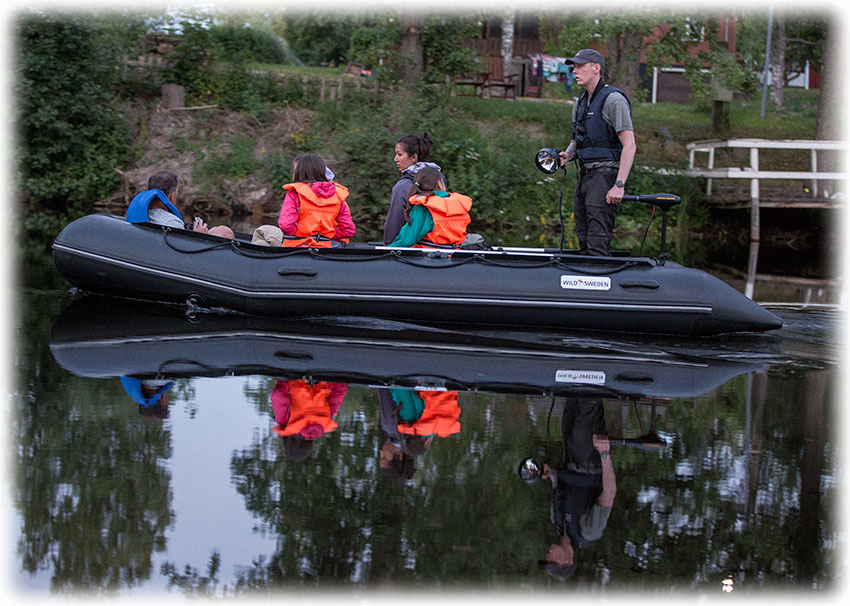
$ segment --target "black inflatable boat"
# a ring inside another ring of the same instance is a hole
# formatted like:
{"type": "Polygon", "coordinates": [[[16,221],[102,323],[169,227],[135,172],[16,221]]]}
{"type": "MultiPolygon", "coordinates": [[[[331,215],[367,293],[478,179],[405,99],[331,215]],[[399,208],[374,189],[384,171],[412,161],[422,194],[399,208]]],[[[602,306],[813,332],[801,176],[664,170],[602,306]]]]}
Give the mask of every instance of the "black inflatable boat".
{"type": "Polygon", "coordinates": [[[236,314],[187,314],[177,306],[157,305],[88,296],[76,298],[54,323],[49,347],[57,363],[72,374],[88,377],[132,377],[144,379],[263,375],[289,380],[306,378],[371,386],[564,396],[688,398],[705,394],[741,374],[766,369],[772,343],[753,339],[735,343],[676,339],[667,344],[663,338],[651,346],[598,334],[532,332],[495,334],[427,328],[402,322],[342,316],[283,320],[236,314]]]}
{"type": "Polygon", "coordinates": [[[61,275],[80,291],[175,303],[211,309],[222,308],[256,315],[282,318],[307,315],[354,315],[407,321],[583,329],[685,335],[709,335],[734,332],[765,331],[782,327],[779,318],[722,281],[704,272],[661,259],[628,256],[590,257],[555,250],[535,249],[451,250],[399,249],[363,244],[331,249],[255,247],[243,234],[232,240],[144,223],[131,224],[116,216],[96,214],[79,218],[64,228],[53,244],[54,261],[61,275]]]}

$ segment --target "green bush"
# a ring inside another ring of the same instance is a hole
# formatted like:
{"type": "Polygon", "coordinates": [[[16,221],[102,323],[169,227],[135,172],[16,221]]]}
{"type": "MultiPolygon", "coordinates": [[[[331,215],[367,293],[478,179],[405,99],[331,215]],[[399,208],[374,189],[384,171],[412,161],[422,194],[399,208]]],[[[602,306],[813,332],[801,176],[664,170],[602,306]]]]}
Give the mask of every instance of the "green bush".
{"type": "Polygon", "coordinates": [[[400,41],[401,35],[397,22],[391,22],[384,20],[354,28],[350,35],[348,54],[352,61],[359,63],[372,70],[376,77],[385,82],[393,82],[401,77],[399,62],[395,50],[400,41]]]}
{"type": "Polygon", "coordinates": [[[236,180],[245,178],[260,169],[260,162],[254,158],[254,139],[244,135],[237,135],[230,140],[230,149],[225,155],[213,155],[204,160],[197,169],[198,175],[209,181],[213,181],[224,176],[236,180]]]}
{"type": "Polygon", "coordinates": [[[341,16],[337,12],[319,11],[298,11],[290,14],[287,19],[285,37],[290,49],[301,62],[310,65],[319,65],[325,63],[345,63],[349,55],[349,45],[352,33],[358,26],[360,19],[356,16],[341,16]]]}
{"type": "Polygon", "coordinates": [[[262,178],[271,185],[273,189],[280,191],[279,189],[283,185],[292,181],[292,175],[291,164],[296,155],[282,151],[276,151],[263,154],[262,169],[262,178]]]}
{"type": "Polygon", "coordinates": [[[203,96],[206,91],[210,90],[209,81],[211,73],[207,66],[210,59],[210,38],[209,30],[200,25],[184,21],[181,25],[183,32],[179,42],[176,46],[167,66],[163,71],[162,75],[166,82],[179,84],[185,87],[188,93],[203,96]]]}
{"type": "Polygon", "coordinates": [[[235,62],[285,63],[286,55],[283,43],[277,36],[268,31],[245,26],[239,26],[232,24],[212,27],[209,31],[209,38],[214,56],[217,60],[235,62]]]}
{"type": "Polygon", "coordinates": [[[19,101],[18,130],[20,138],[17,161],[19,182],[29,195],[31,210],[64,211],[69,208],[78,211],[90,209],[92,203],[110,193],[117,180],[113,169],[124,165],[130,150],[130,140],[121,117],[116,109],[116,93],[119,73],[118,66],[124,42],[121,28],[110,22],[64,16],[60,17],[28,16],[17,26],[18,50],[16,94],[19,101]]]}

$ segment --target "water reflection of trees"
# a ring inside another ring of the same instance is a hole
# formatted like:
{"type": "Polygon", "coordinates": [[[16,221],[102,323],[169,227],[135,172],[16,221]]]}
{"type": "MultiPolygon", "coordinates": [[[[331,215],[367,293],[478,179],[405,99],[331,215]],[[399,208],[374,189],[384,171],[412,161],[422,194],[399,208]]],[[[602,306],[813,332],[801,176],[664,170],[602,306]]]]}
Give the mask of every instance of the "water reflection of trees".
{"type": "MultiPolygon", "coordinates": [[[[232,470],[237,489],[245,495],[246,506],[264,522],[264,527],[280,536],[278,550],[269,561],[258,562],[241,574],[241,585],[259,588],[286,583],[323,584],[361,584],[376,588],[386,585],[409,584],[439,576],[445,583],[479,583],[503,567],[504,549],[517,539],[498,530],[505,524],[504,499],[522,502],[526,497],[514,482],[495,482],[504,467],[515,468],[512,451],[533,437],[527,432],[495,432],[494,420],[481,412],[499,407],[492,397],[461,394],[477,413],[461,420],[463,441],[454,436],[438,441],[418,463],[417,476],[402,488],[378,470],[378,453],[383,439],[378,431],[378,406],[375,390],[351,389],[338,417],[340,428],[317,445],[310,459],[299,462],[286,461],[272,435],[263,436],[232,458],[232,470]]],[[[536,560],[526,546],[529,558],[516,559],[516,564],[528,569],[536,560]]],[[[508,404],[516,413],[524,412],[521,397],[508,404]]]]}
{"type": "Polygon", "coordinates": [[[728,574],[751,587],[789,585],[818,588],[829,586],[835,571],[826,565],[831,557],[831,536],[835,537],[822,497],[830,492],[830,469],[823,466],[828,422],[824,417],[827,375],[811,373],[802,382],[799,377],[757,374],[732,381],[711,397],[666,407],[664,426],[675,431],[675,439],[662,457],[638,462],[634,453],[624,453],[625,474],[618,465],[620,515],[612,514],[608,532],[620,534],[621,552],[616,545],[604,556],[611,570],[630,570],[631,576],[617,584],[654,585],[659,575],[671,589],[688,589],[700,584],[718,584],[728,574]]]}
{"type": "MultiPolygon", "coordinates": [[[[20,344],[16,364],[19,374],[15,431],[16,503],[22,524],[17,541],[23,570],[33,573],[52,567],[51,588],[55,591],[112,591],[137,586],[152,577],[152,554],[165,548],[165,531],[172,522],[170,474],[164,462],[171,456],[170,435],[159,422],[140,419],[136,405],[126,395],[117,379],[109,382],[68,376],[57,367],[42,338],[25,340],[20,344]]],[[[22,308],[23,321],[30,335],[49,335],[49,322],[55,317],[47,300],[22,308]]]]}
{"type": "MultiPolygon", "coordinates": [[[[339,436],[327,440],[308,462],[286,463],[271,436],[262,437],[232,458],[232,475],[250,510],[262,520],[264,530],[280,536],[277,553],[242,569],[237,587],[263,590],[295,583],[326,586],[354,583],[372,588],[440,583],[442,587],[547,583],[534,566],[550,537],[547,496],[515,478],[518,455],[544,443],[548,401],[538,398],[462,394],[461,439],[440,441],[422,460],[413,479],[401,488],[383,478],[376,468],[381,439],[377,431],[376,400],[369,389],[353,389],[339,417],[339,436]]],[[[617,446],[611,448],[618,479],[618,496],[605,535],[583,553],[573,586],[590,589],[606,585],[680,589],[717,585],[730,574],[749,587],[778,585],[827,586],[834,573],[825,565],[831,557],[829,524],[820,490],[824,475],[825,422],[821,414],[828,396],[812,387],[827,380],[822,378],[757,375],[736,378],[709,397],[663,402],[659,409],[659,431],[668,444],[658,453],[617,446]]],[[[633,404],[608,398],[604,405],[610,434],[635,436],[647,431],[646,407],[639,417],[633,404]]],[[[554,424],[549,434],[560,433],[554,424]]]]}

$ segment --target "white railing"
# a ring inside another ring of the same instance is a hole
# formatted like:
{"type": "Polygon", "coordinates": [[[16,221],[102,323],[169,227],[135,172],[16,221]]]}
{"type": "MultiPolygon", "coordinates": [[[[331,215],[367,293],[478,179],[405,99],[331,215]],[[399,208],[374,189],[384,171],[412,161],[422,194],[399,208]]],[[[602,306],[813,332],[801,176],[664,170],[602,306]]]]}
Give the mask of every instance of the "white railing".
{"type": "Polygon", "coordinates": [[[700,141],[689,143],[689,168],[686,175],[707,178],[706,192],[710,197],[714,179],[745,179],[750,181],[750,192],[748,204],[750,211],[750,250],[745,291],[746,296],[753,298],[760,236],[760,207],[839,208],[844,197],[836,194],[846,194],[848,172],[819,172],[818,167],[818,152],[834,152],[840,154],[839,166],[846,170],[846,158],[844,154],[850,147],[845,141],[804,140],[728,139],[728,140],[700,141]],[[764,203],[760,202],[760,180],[801,180],[809,182],[809,195],[806,200],[783,201],[764,203]],[[758,153],[762,150],[808,150],[809,164],[807,171],[790,171],[760,170],[758,153]],[[715,166],[715,151],[721,148],[749,149],[749,165],[744,167],[733,167],[719,168],[715,166]],[[841,181],[844,192],[832,192],[832,196],[819,194],[819,181],[841,181]],[[696,156],[698,152],[708,154],[707,167],[701,168],[696,167],[696,156]]]}
{"type": "MultiPolygon", "coordinates": [[[[750,199],[758,202],[760,180],[767,179],[804,180],[810,181],[810,190],[813,198],[818,198],[818,181],[829,180],[848,180],[847,172],[819,172],[817,154],[821,151],[846,152],[850,147],[847,142],[838,141],[804,140],[729,139],[725,140],[699,141],[686,144],[689,151],[689,163],[688,176],[707,177],[707,188],[706,193],[710,195],[712,190],[712,179],[745,179],[750,181],[750,199]],[[759,170],[759,152],[762,149],[809,150],[809,171],[791,171],[759,170]],[[720,168],[715,167],[715,151],[720,148],[749,149],[749,166],[720,168]],[[707,168],[696,168],[696,152],[708,153],[707,168]]],[[[844,166],[844,157],[840,163],[844,166]]]]}

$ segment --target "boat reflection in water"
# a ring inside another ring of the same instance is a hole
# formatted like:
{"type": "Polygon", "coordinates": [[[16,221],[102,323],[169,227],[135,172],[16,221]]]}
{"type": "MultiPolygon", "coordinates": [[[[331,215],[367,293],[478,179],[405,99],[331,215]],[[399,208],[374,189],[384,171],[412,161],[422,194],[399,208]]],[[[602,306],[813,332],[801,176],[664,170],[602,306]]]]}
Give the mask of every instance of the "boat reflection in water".
{"type": "Polygon", "coordinates": [[[233,314],[186,315],[181,308],[89,296],[75,299],[55,322],[49,346],[57,364],[75,375],[87,377],[131,377],[140,381],[196,377],[264,375],[289,380],[299,379],[435,391],[450,390],[563,396],[688,398],[704,394],[740,374],[760,370],[767,364],[751,351],[729,350],[728,338],[712,340],[682,339],[667,341],[654,336],[651,344],[637,340],[613,340],[602,334],[522,333],[449,330],[382,320],[341,317],[307,318],[284,320],[233,314]]]}
{"type": "MultiPolygon", "coordinates": [[[[728,347],[730,337],[699,340],[653,338],[654,346],[637,340],[615,340],[599,334],[462,331],[351,317],[330,317],[283,320],[236,314],[186,314],[182,308],[85,295],[74,300],[55,322],[50,344],[53,357],[67,372],[86,377],[119,377],[129,396],[139,403],[140,413],[161,418],[167,416],[167,391],[177,378],[261,375],[277,378],[270,397],[275,420],[273,431],[280,435],[286,456],[297,460],[309,457],[313,441],[336,430],[336,418],[351,383],[376,387],[384,439],[380,457],[382,470],[400,480],[412,477],[414,459],[428,450],[435,438],[447,437],[461,431],[458,391],[592,398],[595,403],[606,397],[626,399],[694,398],[722,385],[735,376],[766,368],[750,351],[742,353],[728,347]]],[[[619,443],[657,447],[660,440],[652,431],[642,436],[620,439],[619,443]]]]}

